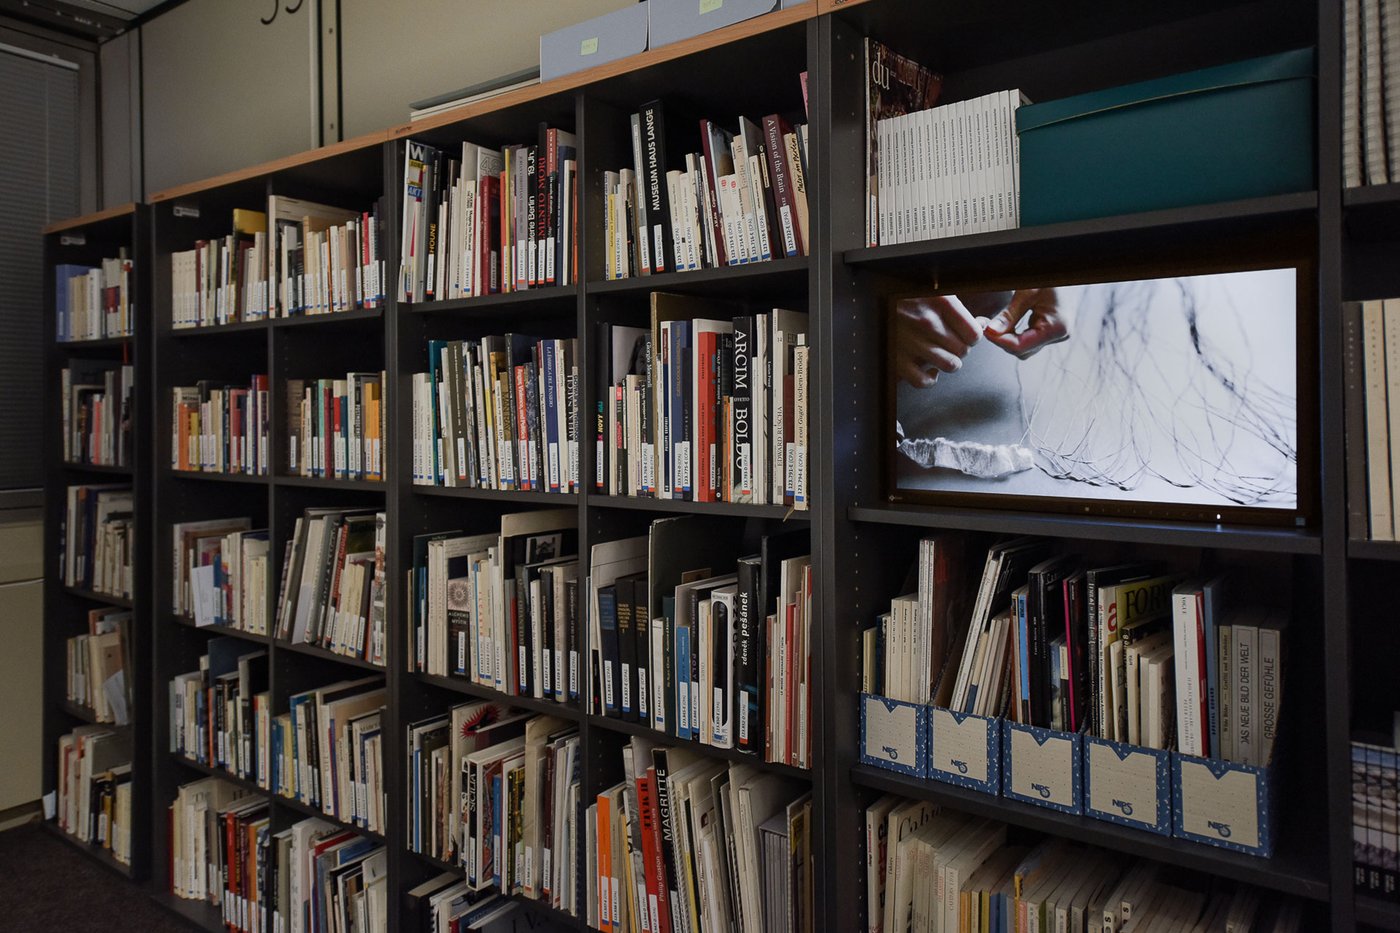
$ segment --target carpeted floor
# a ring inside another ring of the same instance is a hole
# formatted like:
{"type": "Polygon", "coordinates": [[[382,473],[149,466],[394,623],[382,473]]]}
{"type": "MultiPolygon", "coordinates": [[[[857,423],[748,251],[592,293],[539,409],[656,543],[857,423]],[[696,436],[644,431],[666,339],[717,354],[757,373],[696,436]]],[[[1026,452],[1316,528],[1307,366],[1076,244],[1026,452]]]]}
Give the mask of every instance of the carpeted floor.
{"type": "Polygon", "coordinates": [[[0,832],[0,930],[22,933],[111,933],[115,930],[141,931],[145,933],[186,933],[192,928],[155,902],[141,888],[95,862],[36,822],[0,832]]]}

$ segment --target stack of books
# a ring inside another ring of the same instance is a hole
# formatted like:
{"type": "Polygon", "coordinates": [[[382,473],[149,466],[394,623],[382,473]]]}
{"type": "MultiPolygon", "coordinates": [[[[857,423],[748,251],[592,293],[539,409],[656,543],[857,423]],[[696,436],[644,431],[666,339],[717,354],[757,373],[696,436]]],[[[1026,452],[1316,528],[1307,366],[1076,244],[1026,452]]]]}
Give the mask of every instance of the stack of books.
{"type": "Polygon", "coordinates": [[[64,462],[111,466],[131,466],[132,429],[135,410],[134,366],[92,361],[74,361],[61,372],[63,455],[64,462]]]}
{"type": "Polygon", "coordinates": [[[252,375],[247,385],[232,385],[204,379],[193,386],[178,386],[171,389],[171,470],[251,475],[269,475],[269,435],[271,418],[268,376],[264,374],[252,375]]]}
{"type": "Polygon", "coordinates": [[[387,647],[386,512],[328,507],[307,508],[297,519],[285,552],[277,608],[275,636],[283,641],[317,646],[335,653],[384,665],[387,647]]]}
{"type": "Polygon", "coordinates": [[[1344,0],[1343,105],[1343,175],[1346,188],[1400,182],[1400,45],[1394,38],[1400,31],[1400,10],[1392,0],[1344,0]]]}
{"type": "Polygon", "coordinates": [[[133,598],[133,559],[136,546],[134,531],[133,494],[130,486],[112,485],[83,485],[67,487],[65,519],[61,548],[61,573],[65,586],[87,590],[121,598],[133,598]]]}
{"type": "Polygon", "coordinates": [[[697,501],[787,505],[800,510],[809,508],[807,451],[809,446],[810,351],[807,314],[780,309],[751,316],[727,304],[676,295],[652,293],[650,329],[603,323],[597,325],[596,491],[608,494],[697,501]]]}
{"type": "Polygon", "coordinates": [[[806,124],[791,125],[781,113],[768,114],[759,123],[740,116],[736,133],[709,119],[682,122],[673,112],[668,119],[661,100],[646,103],[631,118],[632,167],[604,173],[605,221],[605,278],[612,280],[666,272],[716,268],[808,254],[810,240],[810,217],[807,199],[808,151],[806,124]],[[683,123],[699,127],[700,150],[681,152],[694,144],[676,129],[683,123]]]}
{"type": "Polygon", "coordinates": [[[385,474],[385,438],[387,434],[388,403],[384,394],[385,374],[381,372],[347,373],[344,378],[288,379],[283,392],[287,403],[288,472],[292,475],[350,480],[383,481],[385,474]]]}
{"type": "Polygon", "coordinates": [[[813,915],[812,794],[798,783],[739,764],[726,764],[634,737],[622,749],[624,780],[599,793],[587,810],[587,920],[592,928],[613,933],[630,933],[667,928],[712,933],[731,929],[812,931],[816,926],[813,915]]]}
{"type": "Polygon", "coordinates": [[[127,672],[131,670],[131,652],[130,629],[133,611],[99,607],[88,612],[88,633],[66,639],[66,697],[69,702],[91,710],[95,721],[122,726],[129,724],[132,704],[131,681],[127,672]]]}
{"type": "Polygon", "coordinates": [[[866,809],[867,931],[978,929],[995,933],[1050,929],[1082,933],[1100,930],[1266,931],[1290,933],[1304,929],[1300,904],[1294,899],[1261,894],[1258,890],[1055,839],[1016,844],[1008,839],[1008,826],[887,794],[866,809]]]}
{"type": "Polygon", "coordinates": [[[416,302],[473,297],[577,282],[577,140],[573,133],[540,123],[535,141],[493,149],[464,141],[459,155],[416,141],[408,141],[405,158],[399,301],[416,302]]]}
{"type": "Polygon", "coordinates": [[[811,723],[812,580],[806,531],[764,536],[758,554],[745,554],[732,528],[691,516],[654,521],[648,535],[594,545],[589,566],[590,675],[598,688],[591,707],[603,715],[648,725],[661,734],[710,746],[737,749],[768,761],[799,767],[810,767],[811,723]]]}
{"type": "Polygon", "coordinates": [[[94,267],[72,264],[59,264],[55,268],[56,339],[60,342],[68,342],[130,336],[134,333],[134,312],[131,288],[132,262],[123,248],[118,257],[101,260],[100,266],[94,267]]]}
{"type": "Polygon", "coordinates": [[[116,861],[131,865],[132,804],[131,795],[131,762],[132,750],[130,734],[114,732],[104,725],[83,725],[58,739],[56,779],[57,790],[55,816],[59,828],[80,841],[110,851],[116,861]]]}
{"type": "Polygon", "coordinates": [[[413,376],[414,484],[575,494],[579,491],[580,391],[576,339],[540,339],[516,334],[461,341],[428,341],[429,371],[413,376]]]}
{"type": "Polygon", "coordinates": [[[408,654],[410,670],[434,675],[463,677],[506,694],[568,702],[579,697],[578,660],[582,642],[581,613],[578,601],[577,512],[571,508],[504,515],[497,532],[469,535],[457,531],[415,536],[409,582],[408,654]]]}
{"type": "Polygon", "coordinates": [[[1400,297],[1348,303],[1343,308],[1345,331],[1345,395],[1349,537],[1359,540],[1400,541],[1400,404],[1400,297]]]}

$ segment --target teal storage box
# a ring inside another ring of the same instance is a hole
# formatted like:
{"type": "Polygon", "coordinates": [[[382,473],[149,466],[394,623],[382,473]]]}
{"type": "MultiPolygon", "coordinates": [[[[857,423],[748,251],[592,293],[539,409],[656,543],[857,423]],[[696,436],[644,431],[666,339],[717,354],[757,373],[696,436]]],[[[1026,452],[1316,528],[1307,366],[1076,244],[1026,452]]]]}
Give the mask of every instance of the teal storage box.
{"type": "Polygon", "coordinates": [[[1314,50],[1308,48],[1019,108],[1016,119],[1019,144],[1021,224],[1025,226],[1109,216],[1309,190],[1315,187],[1314,124],[1314,50]]]}

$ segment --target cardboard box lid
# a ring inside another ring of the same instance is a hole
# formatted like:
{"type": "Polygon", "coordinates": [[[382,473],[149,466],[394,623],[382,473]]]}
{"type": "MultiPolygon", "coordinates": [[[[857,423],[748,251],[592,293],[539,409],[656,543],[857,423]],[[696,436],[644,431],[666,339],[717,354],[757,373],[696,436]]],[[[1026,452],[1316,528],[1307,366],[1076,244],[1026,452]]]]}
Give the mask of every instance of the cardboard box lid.
{"type": "Polygon", "coordinates": [[[1312,47],[1291,51],[1078,95],[1044,103],[1026,105],[1017,109],[1016,118],[1018,134],[1055,124],[1111,111],[1178,97],[1266,83],[1315,77],[1315,55],[1312,47]]]}

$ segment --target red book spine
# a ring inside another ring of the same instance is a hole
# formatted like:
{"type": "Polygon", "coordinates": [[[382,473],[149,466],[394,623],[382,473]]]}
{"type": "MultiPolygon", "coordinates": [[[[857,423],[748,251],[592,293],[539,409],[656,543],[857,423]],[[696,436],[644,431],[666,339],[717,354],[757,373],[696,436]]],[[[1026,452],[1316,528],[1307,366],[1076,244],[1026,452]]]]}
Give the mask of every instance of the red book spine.
{"type": "Polygon", "coordinates": [[[788,165],[784,136],[791,131],[790,127],[779,115],[768,115],[763,121],[767,158],[774,198],[779,213],[778,226],[781,238],[781,246],[786,256],[804,255],[805,251],[797,216],[796,198],[793,190],[791,171],[788,165]]]}
{"type": "Polygon", "coordinates": [[[714,387],[714,363],[716,336],[713,332],[701,332],[696,342],[694,367],[700,378],[695,397],[696,414],[693,420],[695,435],[695,468],[692,480],[693,496],[696,501],[714,501],[714,486],[712,470],[713,463],[714,387]]]}
{"type": "Polygon", "coordinates": [[[526,401],[526,368],[522,365],[518,365],[513,368],[515,410],[515,429],[518,454],[518,486],[523,489],[532,489],[531,463],[529,453],[528,407],[526,401]]]}

